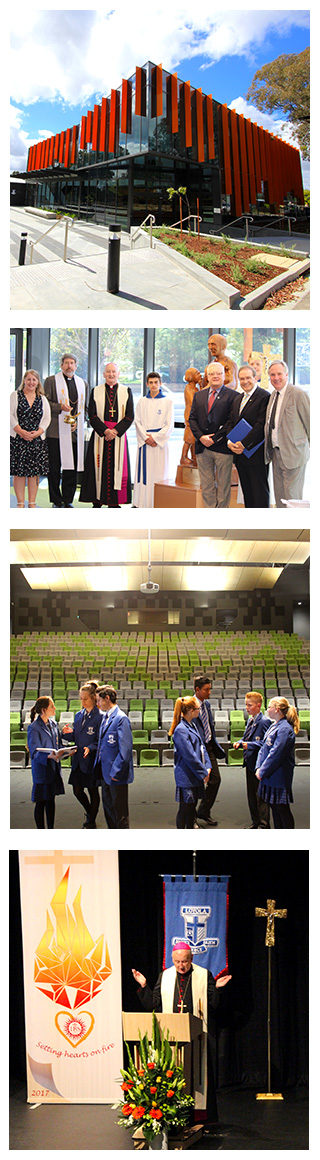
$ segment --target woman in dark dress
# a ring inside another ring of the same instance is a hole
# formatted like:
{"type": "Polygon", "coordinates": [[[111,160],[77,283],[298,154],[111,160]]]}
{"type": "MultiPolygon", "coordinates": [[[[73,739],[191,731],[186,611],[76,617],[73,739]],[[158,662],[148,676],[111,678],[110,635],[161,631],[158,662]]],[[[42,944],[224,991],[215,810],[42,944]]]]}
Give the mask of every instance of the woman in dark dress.
{"type": "Polygon", "coordinates": [[[82,686],[79,692],[82,708],[75,716],[73,728],[69,725],[63,726],[63,735],[67,737],[67,741],[73,741],[77,746],[77,752],[72,759],[72,767],[69,782],[73,787],[73,793],[84,809],[86,815],[83,828],[96,828],[96,819],[100,802],[99,791],[93,775],[93,769],[98,742],[101,719],[101,715],[96,702],[96,690],[99,682],[91,681],[82,686]]]}
{"type": "Polygon", "coordinates": [[[93,507],[107,506],[116,508],[127,503],[131,504],[132,498],[130,463],[126,434],[133,421],[134,415],[133,398],[131,390],[119,383],[119,373],[117,364],[109,362],[104,369],[105,384],[99,384],[91,393],[88,410],[88,415],[93,431],[88,448],[82,485],[80,495],[80,502],[92,503],[93,507]]]}
{"type": "Polygon", "coordinates": [[[54,720],[55,708],[54,701],[48,696],[39,697],[31,709],[31,723],[28,727],[27,734],[27,745],[30,753],[33,783],[32,794],[32,800],[35,804],[34,817],[37,828],[45,829],[45,815],[47,822],[47,828],[53,828],[55,815],[55,796],[60,795],[65,792],[60,770],[61,770],[61,762],[49,754],[62,747],[62,737],[57,725],[54,720]],[[49,750],[49,752],[43,752],[39,750],[49,750]]]}
{"type": "Polygon", "coordinates": [[[39,477],[48,475],[49,460],[45,434],[51,418],[50,406],[45,396],[39,376],[35,370],[29,370],[25,373],[20,387],[10,395],[10,472],[13,477],[13,484],[19,508],[24,508],[26,481],[28,488],[28,508],[36,507],[36,497],[39,484],[39,477]]]}

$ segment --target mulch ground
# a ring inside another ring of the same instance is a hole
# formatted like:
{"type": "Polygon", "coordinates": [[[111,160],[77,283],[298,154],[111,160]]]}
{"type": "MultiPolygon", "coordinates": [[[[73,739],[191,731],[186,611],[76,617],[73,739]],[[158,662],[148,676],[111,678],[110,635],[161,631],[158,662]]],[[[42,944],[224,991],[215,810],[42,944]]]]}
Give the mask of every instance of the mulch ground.
{"type": "Polygon", "coordinates": [[[256,289],[264,283],[283,273],[283,266],[271,266],[256,258],[251,247],[219,239],[212,241],[204,237],[184,236],[182,242],[170,232],[163,231],[155,233],[157,237],[168,245],[199,263],[211,273],[221,278],[239,290],[243,297],[256,289]]]}

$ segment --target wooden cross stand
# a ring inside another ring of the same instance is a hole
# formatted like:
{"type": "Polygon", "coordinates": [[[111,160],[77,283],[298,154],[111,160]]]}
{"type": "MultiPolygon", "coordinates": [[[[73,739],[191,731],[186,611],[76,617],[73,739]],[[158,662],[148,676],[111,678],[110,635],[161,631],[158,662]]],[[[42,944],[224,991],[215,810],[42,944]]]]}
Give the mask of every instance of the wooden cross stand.
{"type": "Polygon", "coordinates": [[[268,948],[268,1007],[267,1026],[268,1048],[268,1092],[257,1094],[256,1099],[274,1100],[275,1099],[283,1099],[282,1093],[271,1093],[271,954],[272,948],[275,944],[275,918],[287,918],[287,909],[275,909],[275,900],[267,899],[267,910],[256,906],[255,911],[255,917],[267,917],[265,944],[268,948]]]}

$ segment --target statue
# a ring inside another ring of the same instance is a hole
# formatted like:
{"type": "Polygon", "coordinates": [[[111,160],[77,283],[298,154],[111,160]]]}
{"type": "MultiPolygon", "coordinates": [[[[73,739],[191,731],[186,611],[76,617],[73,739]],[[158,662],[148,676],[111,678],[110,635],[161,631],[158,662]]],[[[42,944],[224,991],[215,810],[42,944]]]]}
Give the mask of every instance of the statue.
{"type": "MultiPolygon", "coordinates": [[[[226,354],[227,340],[225,336],[219,334],[215,335],[211,335],[208,340],[208,348],[213,361],[218,361],[225,367],[225,376],[224,385],[236,390],[238,386],[238,375],[237,364],[226,354]]],[[[203,382],[203,387],[209,385],[205,371],[203,382]]]]}
{"type": "Polygon", "coordinates": [[[251,351],[248,356],[248,364],[252,367],[255,372],[257,382],[263,389],[270,390],[268,371],[268,353],[270,355],[271,347],[264,344],[263,347],[263,353],[255,351],[251,351]]]}
{"type": "Polygon", "coordinates": [[[194,395],[197,390],[202,388],[203,385],[201,372],[193,367],[189,367],[185,372],[184,376],[186,383],[184,394],[185,404],[184,418],[185,422],[184,439],[180,462],[180,465],[190,467],[197,467],[195,452],[195,437],[191,430],[188,422],[194,395]]]}

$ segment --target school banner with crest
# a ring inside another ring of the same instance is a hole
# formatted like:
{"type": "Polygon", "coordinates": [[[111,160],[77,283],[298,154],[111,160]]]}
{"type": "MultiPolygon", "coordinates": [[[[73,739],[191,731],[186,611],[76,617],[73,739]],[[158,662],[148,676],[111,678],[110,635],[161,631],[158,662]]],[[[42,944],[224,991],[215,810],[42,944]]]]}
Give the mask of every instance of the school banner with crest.
{"type": "Polygon", "coordinates": [[[165,875],[163,884],[164,904],[164,926],[165,934],[163,964],[163,969],[172,966],[172,952],[176,943],[182,940],[189,944],[195,964],[210,970],[215,978],[228,972],[228,920],[229,878],[225,876],[197,876],[196,880],[191,876],[171,876],[165,875]]]}
{"type": "Polygon", "coordinates": [[[113,1103],[119,1096],[118,1080],[123,1063],[121,989],[118,855],[116,851],[38,851],[19,852],[24,974],[27,1071],[27,1098],[30,1103],[93,1102],[113,1103]]]}

